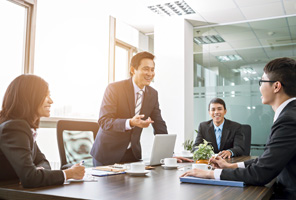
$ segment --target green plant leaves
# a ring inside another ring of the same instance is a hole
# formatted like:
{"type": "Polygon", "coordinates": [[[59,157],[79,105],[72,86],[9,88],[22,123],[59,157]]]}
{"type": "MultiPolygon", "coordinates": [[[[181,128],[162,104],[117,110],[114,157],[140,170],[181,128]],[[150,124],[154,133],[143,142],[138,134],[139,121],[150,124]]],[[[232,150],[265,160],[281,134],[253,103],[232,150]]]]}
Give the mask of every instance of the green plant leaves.
{"type": "Polygon", "coordinates": [[[183,143],[184,149],[184,150],[191,151],[193,150],[193,140],[187,140],[183,143]]]}
{"type": "Polygon", "coordinates": [[[210,144],[204,139],[203,138],[203,143],[202,143],[198,145],[198,149],[194,152],[193,157],[194,160],[208,160],[213,154],[214,156],[214,153],[212,145],[208,145],[210,144]]]}

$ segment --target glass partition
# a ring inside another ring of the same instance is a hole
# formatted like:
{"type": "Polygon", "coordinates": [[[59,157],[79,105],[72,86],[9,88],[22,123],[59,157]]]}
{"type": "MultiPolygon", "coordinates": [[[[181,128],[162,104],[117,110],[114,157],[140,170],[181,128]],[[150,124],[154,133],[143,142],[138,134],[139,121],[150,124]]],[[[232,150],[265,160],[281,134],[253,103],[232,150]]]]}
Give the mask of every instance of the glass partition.
{"type": "MultiPolygon", "coordinates": [[[[225,118],[244,124],[250,124],[252,128],[252,144],[263,145],[265,144],[273,122],[274,113],[270,106],[261,104],[261,95],[259,89],[258,80],[262,77],[264,65],[271,60],[280,57],[287,57],[296,58],[296,17],[274,19],[259,21],[253,21],[228,25],[215,25],[204,27],[194,28],[194,103],[195,129],[198,129],[199,123],[210,119],[207,108],[209,102],[212,98],[217,97],[222,98],[226,103],[227,113],[225,118]]],[[[251,155],[260,155],[264,149],[253,145],[251,151],[251,155]]]]}

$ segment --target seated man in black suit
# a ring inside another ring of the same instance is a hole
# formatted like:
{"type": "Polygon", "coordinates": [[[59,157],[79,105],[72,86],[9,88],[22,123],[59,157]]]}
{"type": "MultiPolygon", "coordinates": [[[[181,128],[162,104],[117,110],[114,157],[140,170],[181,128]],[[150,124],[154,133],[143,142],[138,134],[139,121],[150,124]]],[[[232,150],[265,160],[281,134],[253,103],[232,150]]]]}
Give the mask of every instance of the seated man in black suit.
{"type": "Polygon", "coordinates": [[[208,121],[200,123],[197,136],[195,141],[194,146],[198,146],[201,143],[203,143],[203,139],[207,140],[214,148],[214,152],[219,154],[222,158],[229,158],[235,156],[239,156],[243,155],[244,149],[244,140],[242,131],[241,124],[225,119],[224,116],[227,112],[225,102],[219,98],[215,98],[210,101],[208,108],[209,114],[212,119],[208,121]]]}
{"type": "Polygon", "coordinates": [[[262,103],[270,105],[275,112],[273,123],[269,137],[263,154],[257,158],[243,162],[233,163],[228,163],[219,156],[210,158],[210,160],[216,168],[221,168],[213,171],[206,171],[197,169],[191,170],[181,176],[194,176],[204,178],[241,181],[251,185],[265,185],[275,178],[277,178],[277,183],[273,199],[296,199],[296,113],[296,60],[289,58],[279,58],[269,62],[264,68],[264,73],[261,80],[259,81],[262,103]]]}

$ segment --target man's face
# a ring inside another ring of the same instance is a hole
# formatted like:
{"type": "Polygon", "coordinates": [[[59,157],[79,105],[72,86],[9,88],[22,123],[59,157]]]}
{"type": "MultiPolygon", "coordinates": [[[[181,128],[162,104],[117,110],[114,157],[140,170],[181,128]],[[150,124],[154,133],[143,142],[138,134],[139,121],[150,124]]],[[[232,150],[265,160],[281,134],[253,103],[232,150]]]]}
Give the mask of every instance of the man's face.
{"type": "Polygon", "coordinates": [[[132,75],[133,73],[133,79],[134,81],[140,89],[143,89],[144,85],[145,86],[151,85],[150,84],[153,79],[155,75],[154,69],[155,69],[154,61],[151,59],[145,58],[143,59],[142,59],[138,68],[139,69],[135,69],[132,65],[131,70],[132,75]]]}
{"type": "MultiPolygon", "coordinates": [[[[260,87],[259,89],[262,95],[261,97],[262,101],[263,104],[267,104],[271,105],[274,101],[275,97],[273,90],[274,90],[273,86],[274,85],[269,83],[271,82],[262,82],[260,87]]],[[[270,79],[266,76],[268,75],[264,73],[262,76],[262,80],[268,80],[270,79]]]]}
{"type": "Polygon", "coordinates": [[[224,119],[224,115],[225,115],[227,111],[222,104],[216,103],[212,103],[210,104],[209,115],[210,115],[212,119],[214,124],[217,126],[221,125],[223,123],[224,119]]]}

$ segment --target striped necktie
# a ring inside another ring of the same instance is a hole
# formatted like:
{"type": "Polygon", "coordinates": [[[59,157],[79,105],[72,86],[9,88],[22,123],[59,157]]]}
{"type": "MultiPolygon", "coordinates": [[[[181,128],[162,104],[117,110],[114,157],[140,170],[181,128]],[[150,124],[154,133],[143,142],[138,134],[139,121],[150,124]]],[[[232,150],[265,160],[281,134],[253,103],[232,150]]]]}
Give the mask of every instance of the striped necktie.
{"type": "Polygon", "coordinates": [[[142,103],[143,97],[143,90],[141,90],[137,92],[137,96],[135,110],[135,115],[139,115],[140,113],[142,103]]]}

